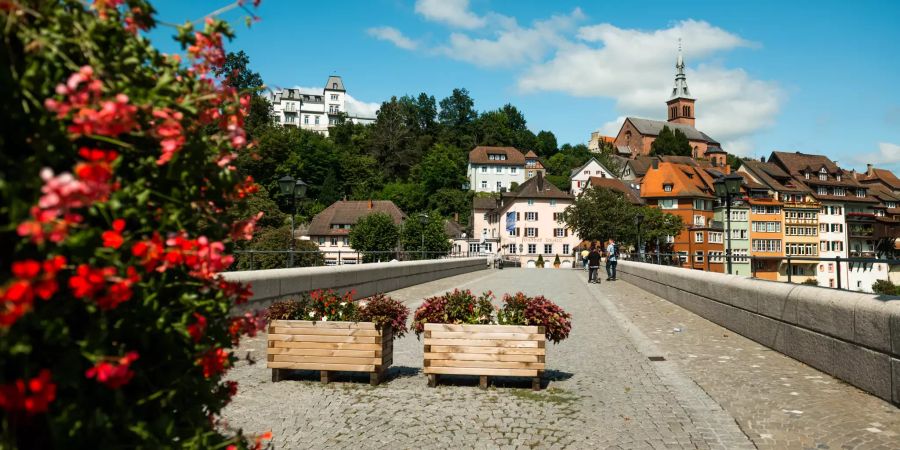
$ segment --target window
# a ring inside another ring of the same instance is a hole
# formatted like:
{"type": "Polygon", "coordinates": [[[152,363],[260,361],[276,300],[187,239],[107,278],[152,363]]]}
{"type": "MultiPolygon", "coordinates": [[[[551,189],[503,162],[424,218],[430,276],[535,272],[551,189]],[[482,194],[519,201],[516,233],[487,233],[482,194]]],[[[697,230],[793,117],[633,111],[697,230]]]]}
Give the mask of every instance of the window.
{"type": "Polygon", "coordinates": [[[663,187],[664,191],[667,192],[672,192],[673,186],[672,184],[664,184],[663,187]]]}
{"type": "Polygon", "coordinates": [[[481,172],[483,173],[487,173],[488,169],[488,167],[486,166],[481,166],[481,172]]]}
{"type": "Polygon", "coordinates": [[[496,188],[497,192],[501,192],[500,191],[502,187],[502,182],[500,181],[499,180],[496,184],[496,188]]]}
{"type": "Polygon", "coordinates": [[[334,101],[338,100],[338,94],[331,94],[330,98],[332,99],[330,100],[336,100],[334,101]]]}
{"type": "Polygon", "coordinates": [[[709,242],[712,243],[723,243],[723,233],[721,232],[709,232],[709,242]]]}
{"type": "Polygon", "coordinates": [[[557,203],[555,199],[551,199],[550,202],[549,200],[550,206],[556,206],[557,203]]]}
{"type": "Polygon", "coordinates": [[[589,170],[585,170],[584,173],[586,175],[590,175],[590,171],[589,170]]]}
{"type": "Polygon", "coordinates": [[[792,275],[795,276],[799,276],[806,275],[806,271],[804,267],[799,265],[794,265],[791,267],[792,275]]]}
{"type": "Polygon", "coordinates": [[[704,261],[704,256],[703,251],[696,251],[694,255],[694,263],[703,263],[704,261]]]}
{"type": "Polygon", "coordinates": [[[553,214],[553,218],[554,222],[559,222],[561,219],[563,215],[563,213],[559,212],[554,212],[553,214]]]}
{"type": "Polygon", "coordinates": [[[483,189],[487,189],[487,182],[486,180],[482,180],[481,183],[481,188],[483,189]]]}
{"type": "Polygon", "coordinates": [[[865,197],[866,191],[863,189],[857,189],[856,192],[856,196],[861,198],[864,197],[865,197]]]}
{"type": "Polygon", "coordinates": [[[723,263],[724,261],[724,252],[720,251],[710,251],[708,252],[709,262],[712,263],[723,263]]]}
{"type": "Polygon", "coordinates": [[[343,240],[342,244],[345,246],[349,246],[349,237],[344,237],[343,240]]]}
{"type": "Polygon", "coordinates": [[[824,181],[827,179],[827,175],[823,173],[820,173],[819,176],[819,180],[824,181]]]}
{"type": "Polygon", "coordinates": [[[732,229],[731,231],[732,239],[747,239],[747,230],[741,229],[732,229]]]}
{"type": "Polygon", "coordinates": [[[752,231],[757,232],[781,232],[781,222],[772,222],[754,221],[751,223],[752,231]]]}
{"type": "Polygon", "coordinates": [[[516,244],[510,244],[507,246],[509,254],[515,254],[516,252],[517,247],[516,244]]]}
{"type": "Polygon", "coordinates": [[[694,200],[694,209],[699,210],[712,210],[712,201],[706,200],[694,200]]]}
{"type": "Polygon", "coordinates": [[[479,253],[480,251],[480,245],[477,243],[470,243],[469,246],[469,252],[472,253],[479,253]]]}
{"type": "Polygon", "coordinates": [[[817,248],[816,244],[808,243],[787,243],[785,246],[786,255],[795,256],[813,256],[817,255],[817,248]]]}
{"type": "Polygon", "coordinates": [[[528,205],[530,206],[534,205],[534,199],[528,199],[527,202],[528,205]]]}
{"type": "Polygon", "coordinates": [[[659,207],[662,209],[677,209],[678,205],[678,200],[676,199],[660,199],[658,202],[659,207]]]}
{"type": "Polygon", "coordinates": [[[745,249],[736,249],[732,251],[732,261],[735,263],[744,263],[748,262],[747,255],[748,251],[745,249]]]}
{"type": "Polygon", "coordinates": [[[809,179],[811,178],[810,173],[805,173],[804,175],[805,179],[809,179]]]}
{"type": "Polygon", "coordinates": [[[751,211],[754,214],[781,214],[781,209],[777,206],[773,206],[753,205],[751,211]]]}
{"type": "Polygon", "coordinates": [[[528,221],[537,221],[538,219],[538,213],[536,212],[526,212],[525,215],[525,220],[528,221]]]}
{"type": "Polygon", "coordinates": [[[700,232],[695,232],[695,242],[698,243],[703,243],[704,241],[704,234],[701,230],[700,232]]]}
{"type": "Polygon", "coordinates": [[[525,236],[528,237],[537,237],[538,235],[538,229],[534,227],[526,227],[525,230],[525,236]]]}
{"type": "Polygon", "coordinates": [[[820,195],[828,195],[828,191],[826,187],[820,186],[817,189],[817,194],[820,195]]]}
{"type": "Polygon", "coordinates": [[[568,255],[570,252],[570,245],[568,244],[563,244],[563,254],[564,254],[568,255]]]}
{"type": "Polygon", "coordinates": [[[553,253],[552,244],[544,244],[544,254],[551,254],[553,253]]]}
{"type": "Polygon", "coordinates": [[[831,232],[836,232],[843,233],[843,224],[831,224],[831,232]]]}
{"type": "Polygon", "coordinates": [[[832,241],[831,244],[831,251],[833,251],[840,252],[844,250],[843,243],[843,241],[832,241]]]}
{"type": "Polygon", "coordinates": [[[331,246],[337,246],[338,244],[338,238],[336,237],[332,237],[331,236],[330,241],[331,246]]]}
{"type": "Polygon", "coordinates": [[[751,245],[752,250],[755,252],[764,252],[777,253],[781,251],[781,240],[767,239],[753,239],[751,245]]]}
{"type": "Polygon", "coordinates": [[[834,190],[834,195],[837,196],[845,196],[845,189],[841,187],[835,187],[834,190]]]}
{"type": "Polygon", "coordinates": [[[554,237],[558,237],[556,238],[562,237],[566,237],[566,232],[565,228],[554,228],[554,237]]]}
{"type": "Polygon", "coordinates": [[[825,252],[829,250],[829,242],[827,241],[820,241],[820,251],[825,252]]]}
{"type": "Polygon", "coordinates": [[[304,124],[309,124],[309,115],[305,115],[304,118],[304,124]]]}
{"type": "Polygon", "coordinates": [[[315,121],[314,121],[316,125],[319,125],[320,123],[320,116],[315,116],[315,121]]]}
{"type": "Polygon", "coordinates": [[[318,244],[320,245],[324,245],[325,243],[325,237],[319,237],[318,240],[318,244]]]}
{"type": "Polygon", "coordinates": [[[502,166],[498,166],[497,168],[496,166],[496,173],[501,174],[503,173],[503,168],[502,166]]]}
{"type": "Polygon", "coordinates": [[[537,253],[536,248],[536,244],[528,244],[528,252],[529,254],[533,254],[537,253]]]}
{"type": "Polygon", "coordinates": [[[510,167],[510,174],[515,175],[517,174],[517,168],[515,167],[510,167]]]}
{"type": "Polygon", "coordinates": [[[746,222],[747,220],[747,210],[732,210],[731,215],[731,220],[732,222],[737,221],[746,222]]]}
{"type": "Polygon", "coordinates": [[[694,225],[699,226],[705,226],[706,222],[706,218],[704,216],[700,215],[694,215],[693,217],[693,221],[694,225]]]}
{"type": "Polygon", "coordinates": [[[671,235],[667,235],[665,238],[665,242],[668,244],[673,244],[675,241],[675,237],[671,235]]]}

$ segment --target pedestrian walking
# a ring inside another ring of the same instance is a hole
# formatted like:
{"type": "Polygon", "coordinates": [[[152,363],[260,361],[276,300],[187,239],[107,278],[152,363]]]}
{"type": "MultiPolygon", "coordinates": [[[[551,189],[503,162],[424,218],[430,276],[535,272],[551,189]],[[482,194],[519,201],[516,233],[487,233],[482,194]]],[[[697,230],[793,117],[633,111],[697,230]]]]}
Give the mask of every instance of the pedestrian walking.
{"type": "MultiPolygon", "coordinates": [[[[588,269],[588,257],[590,253],[587,247],[585,247],[581,252],[581,256],[582,260],[583,270],[587,271],[588,269]]],[[[591,245],[592,250],[593,249],[593,245],[591,245]]]]}
{"type": "Polygon", "coordinates": [[[599,246],[592,246],[590,251],[586,258],[588,269],[588,282],[593,283],[600,284],[600,281],[597,275],[599,269],[600,263],[602,256],[599,246]]]}
{"type": "Polygon", "coordinates": [[[606,249],[607,254],[606,267],[607,274],[608,276],[607,281],[616,281],[616,270],[618,259],[618,246],[613,239],[610,239],[606,249]]]}

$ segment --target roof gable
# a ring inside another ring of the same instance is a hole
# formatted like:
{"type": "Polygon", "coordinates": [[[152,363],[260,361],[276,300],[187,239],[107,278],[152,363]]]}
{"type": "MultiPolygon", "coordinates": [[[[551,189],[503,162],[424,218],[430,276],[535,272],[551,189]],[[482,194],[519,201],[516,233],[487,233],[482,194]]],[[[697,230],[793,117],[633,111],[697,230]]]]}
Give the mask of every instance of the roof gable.
{"type": "Polygon", "coordinates": [[[603,170],[607,175],[613,177],[615,176],[611,170],[610,170],[595,158],[591,157],[586,163],[579,167],[571,170],[570,174],[570,178],[574,178],[576,175],[583,174],[584,170],[593,164],[598,168],[603,170]]]}
{"type": "Polygon", "coordinates": [[[701,141],[709,143],[714,143],[719,144],[715,140],[690,125],[682,124],[671,122],[631,117],[627,117],[626,121],[630,122],[639,133],[648,136],[658,136],[664,127],[668,127],[672,131],[677,130],[681,131],[690,140],[701,141]]]}
{"type": "Polygon", "coordinates": [[[389,215],[397,225],[407,217],[392,201],[384,200],[368,201],[337,201],[318,214],[310,221],[309,230],[309,235],[345,235],[349,233],[349,228],[334,229],[331,225],[355,225],[361,217],[374,213],[384,213],[389,215]]]}
{"type": "Polygon", "coordinates": [[[513,147],[477,146],[469,154],[469,164],[487,164],[511,166],[525,166],[525,156],[517,149],[513,147]],[[491,155],[501,155],[506,159],[491,159],[491,155]]]}

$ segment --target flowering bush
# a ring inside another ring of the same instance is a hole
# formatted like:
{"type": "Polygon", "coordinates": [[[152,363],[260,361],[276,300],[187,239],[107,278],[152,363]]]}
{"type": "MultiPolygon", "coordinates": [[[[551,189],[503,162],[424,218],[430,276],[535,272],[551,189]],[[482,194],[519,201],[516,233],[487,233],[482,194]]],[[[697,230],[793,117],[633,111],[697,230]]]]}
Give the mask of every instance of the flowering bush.
{"type": "Polygon", "coordinates": [[[423,332],[425,323],[466,324],[488,324],[495,323],[493,319],[494,307],[492,303],[493,296],[491,292],[484,293],[479,297],[475,297],[470,290],[462,290],[456,289],[452,292],[446,292],[444,295],[425,299],[415,312],[413,323],[415,333],[419,335],[423,332]]]}
{"type": "Polygon", "coordinates": [[[187,53],[186,60],[157,52],[139,33],[155,26],[152,7],[144,0],[64,0],[38,2],[0,1],[3,41],[0,53],[0,81],[5,95],[0,117],[4,130],[0,145],[0,336],[0,448],[162,447],[245,448],[262,444],[221,433],[215,418],[235,393],[237,385],[222,378],[235,359],[231,351],[242,333],[256,332],[257,316],[230,317],[229,310],[249,297],[248,287],[222,280],[216,274],[233,262],[228,252],[234,241],[251,237],[258,216],[238,223],[228,223],[226,210],[239,205],[254,188],[253,180],[240,176],[230,162],[249,146],[243,128],[249,96],[223,84],[214,71],[224,61],[223,38],[232,36],[227,24],[210,18],[201,31],[189,24],[179,29],[177,38],[187,53]]]}
{"type": "Polygon", "coordinates": [[[503,300],[503,305],[498,311],[497,315],[498,323],[502,325],[535,325],[545,327],[545,337],[552,342],[557,343],[567,338],[571,330],[571,315],[554,303],[542,296],[529,297],[520,292],[513,295],[505,294],[503,300]]]}
{"type": "Polygon", "coordinates": [[[349,292],[341,297],[331,290],[317,290],[294,299],[276,302],[269,307],[266,313],[267,320],[296,320],[329,321],[373,322],[379,330],[390,325],[392,332],[392,338],[398,338],[404,336],[406,332],[406,322],[410,310],[400,302],[382,294],[358,301],[354,301],[352,297],[353,293],[349,292]]]}

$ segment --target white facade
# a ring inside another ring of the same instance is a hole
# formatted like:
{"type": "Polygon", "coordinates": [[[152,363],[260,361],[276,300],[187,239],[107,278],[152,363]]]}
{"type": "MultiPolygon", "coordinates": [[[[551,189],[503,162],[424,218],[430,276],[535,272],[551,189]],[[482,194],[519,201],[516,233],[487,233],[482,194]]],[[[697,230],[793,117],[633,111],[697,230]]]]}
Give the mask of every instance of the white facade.
{"type": "MultiPolygon", "coordinates": [[[[823,202],[818,218],[819,228],[819,258],[847,258],[848,254],[846,235],[845,209],[843,203],[823,202]]],[[[816,267],[816,278],[819,286],[837,288],[838,277],[840,275],[842,288],[847,288],[849,281],[847,264],[842,263],[839,274],[836,262],[819,261],[816,267]]]]}
{"type": "Polygon", "coordinates": [[[274,92],[270,98],[273,108],[276,123],[285,126],[297,126],[303,129],[317,132],[327,136],[329,127],[336,125],[342,113],[351,121],[355,123],[372,123],[375,119],[348,115],[346,107],[346,91],[340,76],[329,76],[321,94],[316,93],[303,92],[299,89],[284,89],[274,92]]]}
{"type": "Polygon", "coordinates": [[[615,178],[611,171],[601,164],[596,159],[591,158],[586,164],[579,168],[572,170],[570,178],[570,194],[577,196],[588,187],[590,177],[609,178],[615,178]]]}
{"type": "Polygon", "coordinates": [[[513,182],[517,183],[521,185],[526,179],[525,172],[525,165],[487,164],[478,164],[469,162],[467,174],[470,185],[470,189],[476,192],[500,192],[502,187],[509,191],[513,182]]]}

